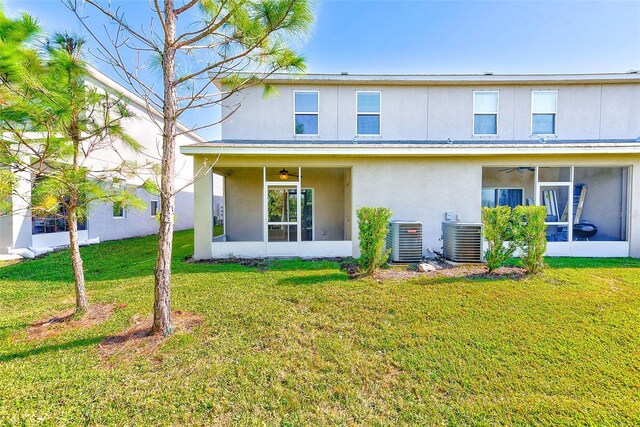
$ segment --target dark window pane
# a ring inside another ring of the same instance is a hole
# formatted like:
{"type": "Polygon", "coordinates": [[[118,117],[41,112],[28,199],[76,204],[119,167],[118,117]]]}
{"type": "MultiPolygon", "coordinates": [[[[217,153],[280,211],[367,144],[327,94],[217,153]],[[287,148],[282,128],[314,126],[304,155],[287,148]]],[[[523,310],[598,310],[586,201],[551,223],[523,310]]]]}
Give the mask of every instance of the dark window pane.
{"type": "Polygon", "coordinates": [[[501,206],[509,206],[512,208],[523,204],[523,195],[521,189],[496,189],[496,196],[497,204],[501,206]]]}
{"type": "Polygon", "coordinates": [[[314,135],[318,134],[318,115],[312,114],[295,114],[295,133],[299,135],[314,135]]]}
{"type": "Polygon", "coordinates": [[[479,135],[493,135],[497,134],[497,114],[476,114],[474,122],[474,134],[479,135]]]}
{"type": "Polygon", "coordinates": [[[360,135],[380,135],[380,115],[357,115],[357,133],[360,135]]]}
{"type": "Polygon", "coordinates": [[[115,218],[119,218],[124,217],[124,210],[123,206],[119,203],[114,203],[113,206],[113,217],[115,218]]]}
{"type": "Polygon", "coordinates": [[[532,133],[538,135],[551,134],[555,134],[555,114],[533,114],[532,133]]]}
{"type": "Polygon", "coordinates": [[[313,212],[313,208],[312,204],[313,200],[312,189],[303,189],[301,193],[301,202],[302,222],[302,226],[301,241],[309,241],[313,240],[313,220],[312,216],[313,212]]]}

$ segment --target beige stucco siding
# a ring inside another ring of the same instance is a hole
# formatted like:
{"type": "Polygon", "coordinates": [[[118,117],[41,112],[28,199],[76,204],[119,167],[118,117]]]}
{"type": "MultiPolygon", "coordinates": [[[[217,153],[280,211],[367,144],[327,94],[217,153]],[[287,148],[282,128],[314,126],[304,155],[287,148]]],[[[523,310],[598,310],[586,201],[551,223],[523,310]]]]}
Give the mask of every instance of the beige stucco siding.
{"type": "Polygon", "coordinates": [[[536,140],[540,137],[531,135],[531,110],[532,90],[558,90],[556,135],[548,138],[562,140],[634,138],[640,135],[640,83],[609,84],[482,84],[463,86],[391,86],[359,85],[313,85],[302,82],[294,85],[278,84],[278,95],[264,97],[261,87],[252,87],[233,97],[227,104],[232,107],[243,105],[223,124],[222,137],[227,140],[352,140],[356,134],[356,92],[362,90],[377,90],[381,92],[381,136],[358,137],[359,140],[489,140],[536,140]],[[494,136],[473,136],[473,94],[474,90],[499,90],[498,134],[494,136]],[[295,90],[317,90],[319,94],[319,136],[294,136],[294,95],[295,90]]]}
{"type": "MultiPolygon", "coordinates": [[[[480,220],[482,169],[477,167],[469,167],[469,162],[463,158],[438,159],[433,158],[420,159],[373,159],[357,163],[352,169],[353,201],[354,210],[366,206],[389,207],[393,212],[392,219],[423,222],[423,235],[424,249],[431,248],[440,251],[441,223],[444,219],[445,212],[453,212],[463,221],[475,222],[480,220]]],[[[353,237],[358,235],[357,222],[354,221],[353,237]]]]}
{"type": "Polygon", "coordinates": [[[225,176],[225,206],[226,236],[229,241],[263,241],[263,169],[259,168],[235,168],[227,172],[225,176]]]}

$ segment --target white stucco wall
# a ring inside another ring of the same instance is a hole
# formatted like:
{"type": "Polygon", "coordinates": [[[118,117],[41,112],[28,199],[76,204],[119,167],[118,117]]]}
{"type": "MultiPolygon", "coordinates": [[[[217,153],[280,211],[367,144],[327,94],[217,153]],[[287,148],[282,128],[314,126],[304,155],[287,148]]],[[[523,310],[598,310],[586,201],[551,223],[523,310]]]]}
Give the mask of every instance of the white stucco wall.
{"type": "MultiPolygon", "coordinates": [[[[134,114],[133,118],[125,120],[123,124],[126,133],[142,146],[141,152],[136,152],[120,142],[116,142],[113,146],[94,151],[84,165],[96,171],[118,167],[125,161],[135,161],[141,165],[149,163],[159,164],[162,151],[162,121],[157,114],[148,112],[144,103],[133,95],[96,72],[98,80],[90,79],[90,84],[110,90],[118,90],[128,97],[128,107],[134,114]]],[[[91,206],[87,228],[89,237],[98,237],[102,240],[112,240],[156,233],[158,229],[157,221],[150,216],[149,200],[159,198],[137,188],[152,175],[148,172],[135,176],[126,176],[126,182],[148,206],[142,211],[130,211],[125,219],[113,218],[111,203],[97,203],[91,206]]],[[[179,147],[205,141],[195,135],[187,133],[177,136],[175,188],[181,190],[176,196],[175,229],[179,230],[192,228],[194,220],[193,203],[193,160],[188,156],[180,154],[179,147]]],[[[0,250],[5,250],[8,246],[17,248],[31,246],[33,241],[30,212],[22,205],[29,205],[22,199],[14,196],[14,214],[9,218],[0,218],[0,250]]],[[[57,233],[56,242],[69,242],[66,233],[57,233]]],[[[26,195],[30,192],[30,188],[22,188],[26,195]]],[[[187,131],[184,127],[180,127],[179,132],[187,131]]]]}
{"type": "Polygon", "coordinates": [[[558,102],[556,135],[549,139],[604,139],[637,138],[640,134],[640,83],[609,84],[483,84],[460,86],[422,86],[357,85],[353,84],[313,85],[302,81],[297,84],[278,84],[278,95],[264,97],[262,87],[248,88],[230,99],[229,105],[243,105],[222,125],[222,138],[228,140],[352,140],[356,133],[356,90],[381,90],[381,136],[358,138],[362,140],[447,140],[538,140],[538,136],[531,136],[531,91],[536,90],[558,90],[558,102]],[[473,136],[473,90],[495,90],[499,92],[498,136],[473,136]],[[317,90],[319,94],[319,137],[294,136],[294,90],[317,90]]]}

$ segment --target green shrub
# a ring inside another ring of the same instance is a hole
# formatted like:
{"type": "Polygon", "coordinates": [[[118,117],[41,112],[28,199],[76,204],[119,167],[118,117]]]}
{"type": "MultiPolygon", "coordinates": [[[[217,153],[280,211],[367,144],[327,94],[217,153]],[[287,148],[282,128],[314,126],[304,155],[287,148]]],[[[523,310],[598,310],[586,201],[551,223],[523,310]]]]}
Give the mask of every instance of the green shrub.
{"type": "Polygon", "coordinates": [[[388,230],[388,224],[392,214],[391,210],[387,208],[377,207],[363,207],[356,210],[357,220],[358,218],[360,257],[358,261],[361,272],[367,274],[371,274],[387,261],[390,251],[385,249],[385,241],[388,230]]]}
{"type": "Polygon", "coordinates": [[[546,208],[542,206],[518,206],[513,210],[514,224],[514,235],[517,246],[520,251],[520,259],[521,265],[531,273],[535,273],[544,268],[544,256],[547,244],[545,218],[546,220],[546,208]]]}
{"type": "Polygon", "coordinates": [[[507,260],[512,256],[517,246],[514,238],[512,220],[512,209],[508,206],[499,206],[491,208],[485,206],[482,210],[482,220],[484,237],[487,241],[488,245],[485,255],[485,260],[490,272],[504,265],[507,260]]]}

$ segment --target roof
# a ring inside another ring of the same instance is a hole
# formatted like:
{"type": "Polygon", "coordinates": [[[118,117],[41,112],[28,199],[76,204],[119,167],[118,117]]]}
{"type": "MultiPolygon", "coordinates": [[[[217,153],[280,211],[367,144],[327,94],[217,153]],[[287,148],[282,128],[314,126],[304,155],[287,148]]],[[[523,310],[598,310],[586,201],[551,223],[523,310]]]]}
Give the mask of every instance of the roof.
{"type": "MultiPolygon", "coordinates": [[[[306,74],[274,73],[264,78],[268,83],[291,84],[339,85],[343,84],[350,85],[460,85],[493,84],[497,85],[506,84],[552,84],[556,83],[567,84],[610,83],[640,83],[640,73],[637,69],[626,72],[578,74],[496,74],[492,73],[472,74],[356,74],[346,73],[324,74],[306,74]]],[[[217,79],[216,84],[221,86],[221,80],[217,79]]]]}
{"type": "MultiPolygon", "coordinates": [[[[100,84],[112,90],[121,94],[131,102],[135,104],[142,109],[149,111],[158,119],[162,119],[162,113],[146,102],[139,96],[135,94],[106,75],[92,66],[87,66],[91,78],[100,84]]],[[[202,142],[206,142],[206,140],[198,134],[182,123],[178,122],[177,127],[184,135],[189,137],[196,141],[202,142]]]]}
{"type": "Polygon", "coordinates": [[[441,140],[364,140],[355,142],[340,140],[327,141],[309,140],[228,140],[186,145],[181,148],[181,153],[188,155],[217,154],[242,155],[372,155],[395,156],[432,155],[460,156],[469,155],[545,154],[640,154],[640,139],[612,139],[610,140],[555,140],[551,141],[539,140],[461,140],[457,141],[441,140]]]}

